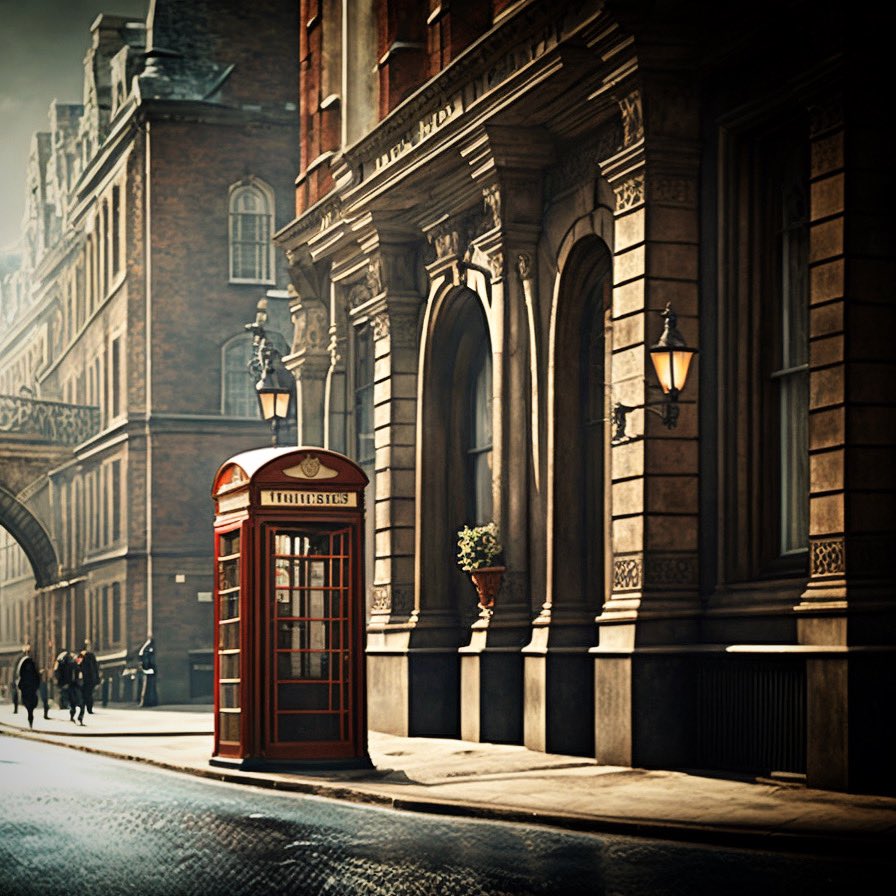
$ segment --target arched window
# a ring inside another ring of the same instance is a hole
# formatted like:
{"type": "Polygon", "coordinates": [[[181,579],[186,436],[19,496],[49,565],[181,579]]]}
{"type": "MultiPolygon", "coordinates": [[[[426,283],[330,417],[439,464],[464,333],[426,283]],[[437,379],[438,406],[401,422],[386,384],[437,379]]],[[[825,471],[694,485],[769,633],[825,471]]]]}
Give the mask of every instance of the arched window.
{"type": "MultiPolygon", "coordinates": [[[[222,350],[222,413],[227,416],[257,418],[259,414],[257,394],[255,388],[255,382],[249,368],[253,350],[251,335],[240,334],[226,343],[222,350]]],[[[288,354],[288,345],[280,332],[268,330],[267,335],[281,355],[288,354]]]]}
{"type": "Polygon", "coordinates": [[[247,183],[241,183],[231,188],[229,209],[230,229],[230,280],[234,282],[257,283],[273,283],[273,245],[274,197],[269,187],[260,181],[253,179],[247,183]]]}

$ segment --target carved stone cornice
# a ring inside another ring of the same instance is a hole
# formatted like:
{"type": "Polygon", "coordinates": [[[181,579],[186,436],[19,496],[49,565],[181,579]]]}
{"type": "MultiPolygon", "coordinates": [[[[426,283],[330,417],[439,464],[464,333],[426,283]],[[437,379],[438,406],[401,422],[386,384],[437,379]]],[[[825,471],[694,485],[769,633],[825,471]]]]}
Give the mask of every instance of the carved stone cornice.
{"type": "Polygon", "coordinates": [[[564,4],[556,4],[549,10],[532,4],[505,21],[480,41],[474,51],[464,54],[389,115],[372,134],[360,141],[351,151],[352,165],[362,180],[388,167],[464,113],[485,94],[511,79],[514,74],[557,47],[563,33],[567,11],[564,4]]]}
{"type": "Polygon", "coordinates": [[[274,243],[288,253],[292,250],[305,245],[315,236],[328,230],[338,220],[342,220],[343,204],[341,196],[331,192],[305,211],[298,217],[275,234],[273,239],[274,243]]]}

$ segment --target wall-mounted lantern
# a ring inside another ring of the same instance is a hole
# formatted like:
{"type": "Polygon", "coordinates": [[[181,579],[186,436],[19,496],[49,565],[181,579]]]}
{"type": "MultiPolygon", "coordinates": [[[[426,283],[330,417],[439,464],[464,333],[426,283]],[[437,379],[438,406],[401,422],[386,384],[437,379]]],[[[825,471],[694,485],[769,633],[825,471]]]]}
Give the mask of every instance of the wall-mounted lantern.
{"type": "MultiPolygon", "coordinates": [[[[685,387],[692,359],[698,350],[687,346],[677,327],[677,316],[671,307],[668,303],[663,313],[665,321],[664,329],[657,343],[648,350],[658,380],[665,396],[660,402],[649,402],[643,405],[644,409],[660,416],[665,426],[670,429],[676,427],[679,414],[678,398],[685,387]]],[[[626,415],[637,408],[617,403],[613,410],[613,421],[614,427],[613,442],[625,441],[626,437],[626,415]]]]}
{"type": "Polygon", "coordinates": [[[253,334],[253,354],[249,364],[250,370],[257,379],[255,386],[262,420],[271,422],[273,447],[278,447],[278,438],[279,424],[289,418],[292,388],[281,371],[275,365],[281,355],[269,339],[264,326],[267,320],[267,299],[262,299],[258,302],[255,322],[244,325],[253,334]]]}

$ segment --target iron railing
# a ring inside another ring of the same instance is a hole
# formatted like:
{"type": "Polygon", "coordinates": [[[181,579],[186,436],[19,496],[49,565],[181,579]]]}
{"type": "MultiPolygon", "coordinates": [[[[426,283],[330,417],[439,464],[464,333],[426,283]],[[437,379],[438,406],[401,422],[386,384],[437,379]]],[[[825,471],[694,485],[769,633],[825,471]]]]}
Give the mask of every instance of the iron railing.
{"type": "Polygon", "coordinates": [[[80,444],[99,432],[101,420],[99,407],[75,405],[60,402],[39,400],[0,394],[0,432],[21,433],[35,435],[53,443],[69,446],[80,444]]]}

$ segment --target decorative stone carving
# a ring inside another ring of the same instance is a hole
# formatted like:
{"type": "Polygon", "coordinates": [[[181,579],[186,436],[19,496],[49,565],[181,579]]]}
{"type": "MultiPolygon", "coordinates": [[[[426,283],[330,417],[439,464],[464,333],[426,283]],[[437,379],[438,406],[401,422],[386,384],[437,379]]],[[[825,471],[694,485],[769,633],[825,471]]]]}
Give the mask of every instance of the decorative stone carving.
{"type": "Polygon", "coordinates": [[[349,288],[346,300],[347,307],[350,312],[366,302],[374,295],[366,282],[364,283],[358,283],[354,284],[349,288]]]}
{"type": "Polygon", "coordinates": [[[620,557],[614,558],[613,575],[613,591],[638,590],[642,583],[642,565],[640,556],[620,557]]]}
{"type": "Polygon", "coordinates": [[[533,275],[532,259],[528,254],[522,253],[517,256],[517,266],[520,278],[524,281],[530,279],[533,275]]]}
{"type": "Polygon", "coordinates": [[[395,311],[390,312],[389,334],[391,339],[392,348],[412,348],[417,345],[418,335],[418,314],[410,310],[403,310],[399,313],[395,311]]]}
{"type": "Polygon", "coordinates": [[[374,256],[369,262],[366,277],[366,284],[371,296],[380,294],[383,290],[383,279],[382,262],[379,256],[374,256]]]}
{"type": "Polygon", "coordinates": [[[483,190],[484,210],[484,219],[478,232],[484,232],[496,228],[500,228],[502,224],[501,215],[501,197],[500,190],[496,184],[483,190]]]}
{"type": "Polygon", "coordinates": [[[605,124],[597,133],[572,144],[560,155],[559,162],[547,172],[548,192],[551,196],[560,194],[572,187],[593,179],[599,174],[601,162],[615,154],[623,147],[623,133],[621,122],[615,120],[605,124]]]}
{"type": "Polygon", "coordinates": [[[493,281],[498,281],[503,279],[504,275],[504,255],[502,251],[496,251],[488,256],[488,261],[493,281]]]}
{"type": "Polygon", "coordinates": [[[372,587],[372,612],[377,613],[409,614],[413,606],[413,590],[408,586],[387,585],[372,587]]]}
{"type": "Polygon", "coordinates": [[[462,242],[460,230],[455,227],[442,230],[438,230],[430,235],[429,241],[435,252],[437,260],[453,256],[458,256],[462,254],[461,249],[462,242]]]}
{"type": "Polygon", "coordinates": [[[301,351],[320,350],[325,347],[328,334],[328,314],[326,308],[319,300],[309,299],[298,304],[292,309],[293,337],[291,348],[292,355],[301,351]]]}
{"type": "Polygon", "coordinates": [[[831,575],[842,575],[846,572],[845,557],[845,545],[843,539],[831,539],[833,540],[811,541],[811,548],[810,573],[813,577],[831,575]]]}
{"type": "Polygon", "coordinates": [[[388,312],[383,311],[376,314],[373,318],[372,323],[374,338],[377,340],[385,338],[390,335],[390,318],[388,312]]]}
{"type": "Polygon", "coordinates": [[[629,146],[644,138],[644,131],[641,92],[636,89],[620,100],[619,105],[622,116],[623,128],[623,146],[629,146]]]}
{"type": "Polygon", "coordinates": [[[644,202],[645,194],[645,180],[643,174],[638,174],[627,179],[613,188],[616,196],[616,212],[628,210],[644,202]]]}
{"type": "Polygon", "coordinates": [[[693,207],[696,202],[696,186],[693,178],[672,176],[658,176],[649,180],[651,200],[665,205],[687,207],[693,207]]]}
{"type": "Polygon", "coordinates": [[[698,571],[696,558],[690,555],[664,555],[648,554],[645,560],[644,578],[646,586],[696,586],[698,582],[698,571]]]}

